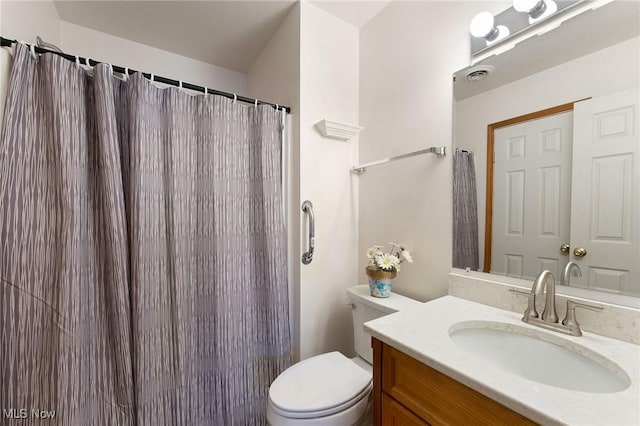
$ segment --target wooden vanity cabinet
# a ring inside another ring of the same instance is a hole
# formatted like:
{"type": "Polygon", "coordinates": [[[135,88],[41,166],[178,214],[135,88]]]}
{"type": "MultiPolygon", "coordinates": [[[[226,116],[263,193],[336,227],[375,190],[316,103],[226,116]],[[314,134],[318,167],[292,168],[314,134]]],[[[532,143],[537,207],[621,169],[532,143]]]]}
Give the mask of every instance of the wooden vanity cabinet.
{"type": "Polygon", "coordinates": [[[400,351],[378,340],[373,337],[373,370],[374,426],[474,425],[535,425],[535,423],[506,407],[428,366],[400,351]]]}

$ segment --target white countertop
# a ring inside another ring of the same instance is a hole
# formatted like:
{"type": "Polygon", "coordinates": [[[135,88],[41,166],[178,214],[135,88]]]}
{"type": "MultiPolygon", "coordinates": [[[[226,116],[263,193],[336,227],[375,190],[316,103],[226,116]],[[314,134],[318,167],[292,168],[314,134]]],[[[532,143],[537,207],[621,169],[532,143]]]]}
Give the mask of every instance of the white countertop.
{"type": "Polygon", "coordinates": [[[521,414],[541,424],[600,425],[640,425],[640,346],[586,332],[580,337],[568,336],[523,323],[520,314],[450,296],[446,296],[423,304],[414,309],[405,310],[365,323],[364,328],[367,333],[521,414]],[[537,383],[508,372],[460,348],[449,336],[449,327],[462,321],[493,321],[515,325],[558,336],[594,351],[614,362],[630,376],[632,383],[625,391],[613,393],[588,393],[564,389],[537,383]]]}

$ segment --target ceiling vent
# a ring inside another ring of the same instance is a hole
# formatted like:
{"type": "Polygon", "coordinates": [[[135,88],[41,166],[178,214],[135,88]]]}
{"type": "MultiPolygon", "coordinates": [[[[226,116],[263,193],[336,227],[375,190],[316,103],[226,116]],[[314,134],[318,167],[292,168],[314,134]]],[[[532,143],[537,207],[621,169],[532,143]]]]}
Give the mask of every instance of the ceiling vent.
{"type": "Polygon", "coordinates": [[[466,75],[466,80],[470,82],[475,82],[483,79],[489,75],[494,69],[494,67],[486,65],[480,65],[471,68],[467,70],[466,75]]]}

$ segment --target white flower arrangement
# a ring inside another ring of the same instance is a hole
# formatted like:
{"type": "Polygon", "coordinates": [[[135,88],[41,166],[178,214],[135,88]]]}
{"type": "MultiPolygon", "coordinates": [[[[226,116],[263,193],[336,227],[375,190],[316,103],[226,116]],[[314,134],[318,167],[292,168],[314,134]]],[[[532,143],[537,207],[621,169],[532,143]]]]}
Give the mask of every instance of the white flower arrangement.
{"type": "Polygon", "coordinates": [[[395,243],[389,242],[392,247],[390,251],[386,253],[383,250],[383,246],[378,246],[376,245],[369,248],[366,253],[368,261],[367,267],[369,268],[391,272],[400,270],[400,265],[404,262],[413,263],[413,259],[409,251],[407,250],[401,245],[395,243]]]}

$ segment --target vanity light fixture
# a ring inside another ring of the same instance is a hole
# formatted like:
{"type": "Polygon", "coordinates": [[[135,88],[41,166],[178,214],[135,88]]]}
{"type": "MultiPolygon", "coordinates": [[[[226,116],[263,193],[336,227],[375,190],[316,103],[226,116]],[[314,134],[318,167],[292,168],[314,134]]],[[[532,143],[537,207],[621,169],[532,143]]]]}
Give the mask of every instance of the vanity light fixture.
{"type": "Polygon", "coordinates": [[[472,20],[470,24],[470,32],[473,37],[486,39],[486,45],[489,45],[508,36],[510,32],[506,26],[502,25],[495,26],[494,16],[489,12],[485,11],[477,14],[472,20]]]}
{"type": "Polygon", "coordinates": [[[512,6],[493,16],[490,12],[482,12],[474,17],[470,26],[470,43],[471,65],[476,64],[491,56],[503,53],[522,41],[556,27],[566,20],[579,14],[616,0],[511,0],[512,6]],[[500,32],[504,28],[504,35],[500,32]]]}
{"type": "Polygon", "coordinates": [[[526,13],[529,15],[529,23],[532,24],[549,16],[558,11],[558,7],[556,2],[552,0],[513,0],[513,6],[516,11],[526,13]]]}

